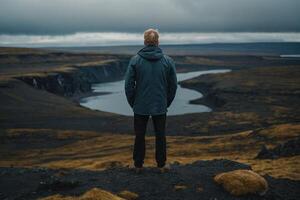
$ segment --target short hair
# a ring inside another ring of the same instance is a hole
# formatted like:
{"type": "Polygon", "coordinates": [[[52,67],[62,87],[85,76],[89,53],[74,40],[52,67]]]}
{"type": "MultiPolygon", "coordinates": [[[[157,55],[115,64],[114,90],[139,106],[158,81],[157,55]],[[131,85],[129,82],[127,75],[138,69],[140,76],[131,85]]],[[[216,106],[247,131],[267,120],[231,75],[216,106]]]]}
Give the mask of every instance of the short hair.
{"type": "Polygon", "coordinates": [[[159,43],[159,35],[158,30],[153,29],[149,29],[145,31],[144,34],[144,44],[147,45],[158,45],[159,43]]]}

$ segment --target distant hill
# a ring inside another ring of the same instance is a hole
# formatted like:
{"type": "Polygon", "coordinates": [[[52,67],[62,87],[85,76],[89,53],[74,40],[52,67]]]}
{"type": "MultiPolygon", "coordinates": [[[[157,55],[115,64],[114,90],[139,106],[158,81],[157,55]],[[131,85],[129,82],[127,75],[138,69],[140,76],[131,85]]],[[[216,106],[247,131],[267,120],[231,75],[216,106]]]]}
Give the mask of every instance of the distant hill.
{"type": "MultiPolygon", "coordinates": [[[[252,54],[273,55],[300,54],[300,42],[276,42],[272,43],[224,43],[202,44],[173,45],[160,45],[167,54],[176,55],[189,55],[218,54],[248,54],[252,54]]],[[[143,46],[138,45],[134,46],[105,46],[83,47],[54,47],[49,49],[58,50],[78,52],[92,52],[112,54],[135,54],[143,46]]]]}

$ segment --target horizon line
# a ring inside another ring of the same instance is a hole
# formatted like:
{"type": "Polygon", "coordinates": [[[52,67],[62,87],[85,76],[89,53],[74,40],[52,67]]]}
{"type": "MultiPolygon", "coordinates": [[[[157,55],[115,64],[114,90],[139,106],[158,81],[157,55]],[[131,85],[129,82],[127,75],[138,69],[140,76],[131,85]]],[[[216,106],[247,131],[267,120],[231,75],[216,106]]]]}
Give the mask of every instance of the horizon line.
{"type": "MultiPolygon", "coordinates": [[[[99,47],[112,46],[138,46],[143,45],[143,33],[111,32],[79,32],[74,34],[53,36],[54,35],[14,35],[0,34],[0,46],[4,47],[35,47],[39,48],[48,47],[90,47],[95,46],[99,47]]],[[[191,45],[195,44],[234,43],[260,43],[283,42],[300,42],[300,33],[296,32],[222,32],[213,32],[209,33],[197,32],[182,32],[178,33],[170,32],[160,32],[160,41],[161,45],[191,45]]]]}

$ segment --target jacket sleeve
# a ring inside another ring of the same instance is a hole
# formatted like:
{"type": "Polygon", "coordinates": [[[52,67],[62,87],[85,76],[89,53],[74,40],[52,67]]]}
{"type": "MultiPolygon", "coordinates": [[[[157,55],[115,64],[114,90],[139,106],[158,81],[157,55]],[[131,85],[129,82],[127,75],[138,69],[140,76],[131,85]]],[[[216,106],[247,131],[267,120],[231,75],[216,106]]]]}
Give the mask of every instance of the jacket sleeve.
{"type": "Polygon", "coordinates": [[[175,97],[177,88],[177,81],[176,70],[174,61],[171,58],[169,59],[170,67],[168,82],[168,92],[167,107],[169,107],[173,101],[175,97]]]}
{"type": "Polygon", "coordinates": [[[136,84],[135,69],[135,64],[134,59],[133,57],[130,61],[125,74],[125,92],[127,100],[130,106],[133,107],[135,95],[136,84]]]}

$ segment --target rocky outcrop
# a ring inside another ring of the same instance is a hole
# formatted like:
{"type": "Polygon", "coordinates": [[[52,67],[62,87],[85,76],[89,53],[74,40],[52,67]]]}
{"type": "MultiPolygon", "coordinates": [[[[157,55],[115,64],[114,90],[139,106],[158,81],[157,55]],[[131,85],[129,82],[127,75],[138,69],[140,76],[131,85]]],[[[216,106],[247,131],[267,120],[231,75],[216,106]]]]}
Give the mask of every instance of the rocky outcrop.
{"type": "Polygon", "coordinates": [[[108,62],[98,63],[91,63],[80,65],[73,65],[67,66],[68,70],[63,70],[56,72],[51,72],[43,74],[37,74],[21,76],[16,78],[21,80],[34,87],[38,89],[42,89],[52,93],[64,96],[73,96],[74,94],[78,94],[86,92],[91,91],[91,85],[94,83],[98,83],[111,81],[119,79],[123,77],[127,67],[128,60],[113,60],[108,62]]]}
{"type": "Polygon", "coordinates": [[[286,157],[300,155],[300,137],[297,138],[292,140],[290,140],[282,144],[280,144],[275,147],[271,149],[268,149],[264,144],[262,147],[260,151],[256,157],[258,159],[275,159],[281,157],[286,157]]]}

